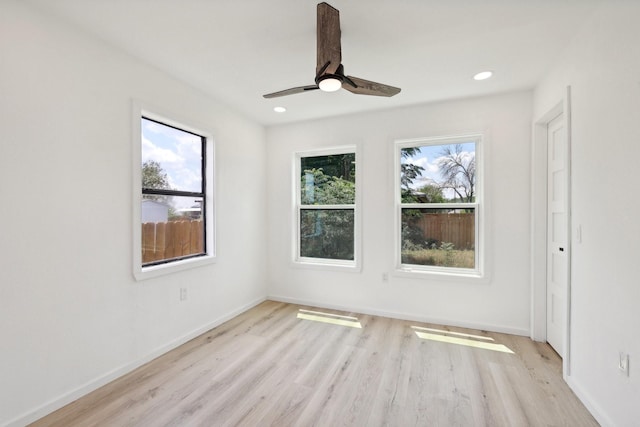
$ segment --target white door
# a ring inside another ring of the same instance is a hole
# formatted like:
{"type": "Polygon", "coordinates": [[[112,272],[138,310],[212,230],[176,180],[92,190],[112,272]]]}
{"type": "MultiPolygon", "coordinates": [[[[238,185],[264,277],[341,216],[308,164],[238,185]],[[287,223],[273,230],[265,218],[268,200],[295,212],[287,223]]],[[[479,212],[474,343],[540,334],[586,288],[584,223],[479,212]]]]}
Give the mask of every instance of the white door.
{"type": "Polygon", "coordinates": [[[569,269],[568,225],[569,218],[568,211],[568,145],[563,116],[559,115],[548,124],[548,149],[547,228],[547,340],[560,356],[564,358],[565,350],[564,346],[567,326],[567,308],[569,269]]]}

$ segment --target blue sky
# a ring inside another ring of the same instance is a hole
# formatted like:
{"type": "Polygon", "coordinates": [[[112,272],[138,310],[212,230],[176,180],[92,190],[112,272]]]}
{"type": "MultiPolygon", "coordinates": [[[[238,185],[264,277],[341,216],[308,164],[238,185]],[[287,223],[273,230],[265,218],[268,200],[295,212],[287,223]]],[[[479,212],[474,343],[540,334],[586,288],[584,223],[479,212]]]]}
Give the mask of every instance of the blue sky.
{"type": "MultiPolygon", "coordinates": [[[[442,180],[437,162],[443,156],[441,155],[442,149],[447,145],[428,145],[420,147],[420,152],[411,158],[403,158],[401,163],[409,163],[416,164],[423,167],[424,170],[419,178],[415,179],[411,187],[417,189],[426,185],[444,181],[442,180]]],[[[461,143],[463,153],[475,156],[475,143],[461,143]]],[[[452,197],[452,195],[445,194],[446,197],[452,197]]]]}
{"type": "MultiPolygon", "coordinates": [[[[201,191],[201,140],[199,136],[144,119],[142,119],[142,163],[151,160],[157,161],[166,173],[171,188],[176,190],[191,191],[197,192],[201,191]]],[[[175,201],[174,205],[176,208],[189,207],[183,204],[193,204],[193,198],[189,198],[189,202],[185,200],[181,202],[175,201]]]]}

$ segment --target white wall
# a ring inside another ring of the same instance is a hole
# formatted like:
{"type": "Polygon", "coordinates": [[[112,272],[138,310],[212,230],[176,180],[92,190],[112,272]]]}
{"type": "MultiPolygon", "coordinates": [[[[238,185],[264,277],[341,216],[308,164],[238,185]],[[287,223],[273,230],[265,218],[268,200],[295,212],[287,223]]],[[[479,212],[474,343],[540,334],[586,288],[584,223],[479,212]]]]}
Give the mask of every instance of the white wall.
{"type": "Polygon", "coordinates": [[[573,246],[572,372],[568,382],[603,425],[630,426],[640,418],[640,389],[636,367],[640,351],[637,327],[640,323],[640,264],[637,260],[640,200],[633,191],[639,173],[633,161],[640,157],[640,54],[639,3],[610,2],[576,38],[559,63],[536,90],[533,98],[526,92],[471,99],[273,127],[267,131],[176,80],[19,3],[6,0],[0,18],[0,312],[0,425],[26,423],[264,298],[267,292],[275,298],[449,324],[528,334],[530,314],[530,124],[560,101],[568,84],[572,87],[573,224],[582,226],[583,242],[573,246]],[[131,102],[133,97],[211,129],[217,142],[218,262],[213,265],[138,283],[132,277],[131,212],[131,102]],[[383,283],[381,274],[392,270],[393,214],[393,172],[391,142],[396,139],[468,133],[485,132],[488,281],[482,282],[409,279],[392,275],[383,283]],[[292,152],[353,143],[361,144],[363,179],[363,271],[352,273],[294,268],[291,263],[291,180],[292,152]],[[618,351],[631,353],[631,377],[624,377],[617,371],[618,351]],[[189,300],[179,302],[179,287],[188,287],[189,300]]]}
{"type": "Polygon", "coordinates": [[[123,372],[263,299],[266,294],[265,148],[265,128],[247,120],[182,83],[44,15],[32,11],[15,1],[2,1],[0,19],[0,283],[0,424],[24,424],[123,372]],[[217,152],[218,263],[144,282],[133,281],[132,268],[131,98],[176,114],[214,133],[217,152]],[[179,287],[188,288],[188,301],[179,302],[179,287]]]}
{"type": "Polygon", "coordinates": [[[310,303],[327,307],[345,308],[362,312],[524,334],[529,332],[529,276],[530,166],[531,92],[511,94],[456,101],[273,127],[267,130],[268,147],[269,241],[269,296],[275,299],[310,303]],[[486,250],[489,279],[482,283],[467,280],[417,279],[390,275],[388,282],[383,282],[381,273],[393,271],[393,159],[392,142],[396,139],[475,133],[485,133],[485,170],[487,210],[486,250]],[[362,272],[356,273],[297,268],[291,264],[292,172],[293,152],[354,143],[360,143],[362,151],[357,165],[363,168],[363,249],[362,272]]]}
{"type": "Polygon", "coordinates": [[[540,117],[563,97],[566,85],[571,85],[572,163],[572,227],[582,226],[582,243],[573,242],[572,266],[571,373],[568,382],[604,426],[637,426],[640,418],[640,348],[640,269],[638,240],[640,236],[640,200],[636,188],[640,175],[637,165],[640,154],[640,28],[636,22],[640,12],[640,2],[608,2],[577,36],[565,52],[564,57],[536,89],[534,99],[534,116],[540,117]],[[631,354],[631,377],[622,376],[617,367],[619,350],[631,354]]]}

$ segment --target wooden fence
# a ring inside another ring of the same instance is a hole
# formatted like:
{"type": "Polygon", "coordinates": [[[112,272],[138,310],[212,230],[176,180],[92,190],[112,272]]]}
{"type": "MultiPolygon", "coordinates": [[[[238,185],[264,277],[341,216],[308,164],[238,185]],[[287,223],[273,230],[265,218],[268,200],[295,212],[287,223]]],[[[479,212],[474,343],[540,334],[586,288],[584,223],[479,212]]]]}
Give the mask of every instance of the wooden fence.
{"type": "Polygon", "coordinates": [[[156,261],[180,257],[204,252],[204,230],[202,220],[194,220],[192,221],[177,221],[153,223],[142,223],[142,264],[156,261]]]}
{"type": "Polygon", "coordinates": [[[434,240],[440,243],[444,242],[453,243],[455,249],[473,249],[475,246],[475,218],[473,213],[454,213],[446,214],[424,213],[419,216],[410,219],[411,225],[417,226],[422,230],[425,240],[434,240]]]}

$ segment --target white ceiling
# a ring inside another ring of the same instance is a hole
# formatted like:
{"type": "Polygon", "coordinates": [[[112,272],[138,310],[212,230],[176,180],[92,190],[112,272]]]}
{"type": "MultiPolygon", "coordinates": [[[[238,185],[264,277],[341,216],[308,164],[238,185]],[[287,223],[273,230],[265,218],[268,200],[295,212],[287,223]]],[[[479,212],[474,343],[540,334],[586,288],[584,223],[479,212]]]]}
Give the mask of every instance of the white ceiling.
{"type": "Polygon", "coordinates": [[[355,95],[343,90],[336,93],[309,92],[275,99],[263,99],[262,94],[313,83],[315,70],[316,28],[316,0],[29,0],[34,6],[59,17],[160,68],[263,124],[268,125],[501,92],[532,88],[560,55],[575,33],[604,0],[329,0],[330,4],[340,10],[343,63],[347,74],[399,87],[403,92],[391,98],[355,95]],[[494,78],[478,83],[471,78],[475,73],[487,69],[494,71],[494,78]],[[280,114],[273,112],[274,106],[284,106],[289,111],[280,114]]]}

